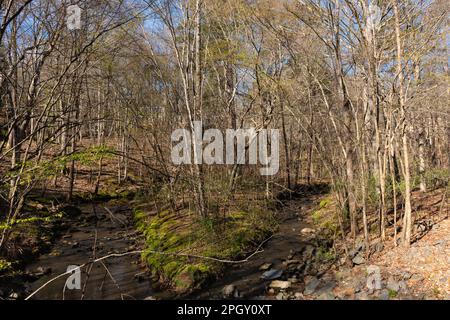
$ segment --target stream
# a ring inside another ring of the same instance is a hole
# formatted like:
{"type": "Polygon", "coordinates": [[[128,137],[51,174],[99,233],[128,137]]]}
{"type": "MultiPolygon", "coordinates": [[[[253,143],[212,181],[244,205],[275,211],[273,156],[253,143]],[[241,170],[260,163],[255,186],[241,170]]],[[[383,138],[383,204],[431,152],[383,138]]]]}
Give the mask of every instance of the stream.
{"type": "Polygon", "coordinates": [[[67,272],[69,266],[79,266],[99,258],[115,254],[138,251],[142,248],[143,237],[134,229],[132,211],[129,205],[112,201],[86,203],[76,206],[80,213],[66,217],[64,223],[69,227],[54,244],[49,252],[41,255],[31,264],[26,267],[25,274],[30,275],[24,284],[27,295],[39,290],[30,298],[40,300],[130,300],[183,298],[188,299],[269,299],[274,298],[267,295],[270,279],[264,280],[260,278],[264,271],[260,267],[266,265],[267,269],[283,270],[283,278],[287,279],[298,274],[305,274],[305,249],[315,250],[305,237],[301,236],[301,229],[310,227],[304,220],[304,214],[313,210],[322,195],[318,193],[304,194],[300,197],[286,201],[284,207],[277,213],[280,224],[279,230],[264,246],[260,252],[244,263],[230,266],[220,279],[213,281],[202,289],[181,297],[177,297],[167,290],[158,290],[158,284],[151,279],[151,274],[140,261],[140,253],[116,257],[112,257],[96,263],[88,265],[81,270],[80,288],[68,289],[65,283],[70,275],[65,275],[56,280],[52,281],[57,276],[67,272]],[[232,288],[232,296],[223,296],[226,287],[232,288]]]}
{"type": "MultiPolygon", "coordinates": [[[[69,219],[70,227],[54,245],[51,251],[42,255],[30,265],[26,267],[25,273],[39,276],[36,281],[26,283],[27,292],[34,292],[50,280],[67,271],[68,266],[79,266],[93,260],[94,255],[96,259],[112,254],[118,254],[137,250],[140,239],[139,235],[133,228],[133,219],[132,210],[127,206],[120,206],[111,202],[84,204],[77,207],[82,213],[69,219]]],[[[81,289],[64,289],[68,275],[62,277],[47,285],[32,297],[32,299],[47,300],[75,300],[79,299],[94,300],[109,300],[134,299],[141,300],[154,294],[151,281],[145,269],[140,263],[140,254],[116,257],[93,264],[81,269],[81,289]]]]}

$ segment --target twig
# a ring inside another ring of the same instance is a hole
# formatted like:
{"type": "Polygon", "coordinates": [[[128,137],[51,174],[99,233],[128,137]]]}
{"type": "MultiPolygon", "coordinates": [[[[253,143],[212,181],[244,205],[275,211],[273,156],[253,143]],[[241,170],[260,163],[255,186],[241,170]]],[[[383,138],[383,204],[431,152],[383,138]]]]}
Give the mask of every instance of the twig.
{"type": "Polygon", "coordinates": [[[123,221],[114,215],[111,210],[104,206],[103,208],[109,213],[112,219],[113,224],[115,219],[116,220],[121,224],[126,227],[127,223],[123,221]]]}
{"type": "MultiPolygon", "coordinates": [[[[88,270],[87,275],[82,291],[81,300],[83,300],[85,296],[85,292],[90,276],[90,274],[94,265],[94,263],[91,263],[88,270]]],[[[95,229],[95,237],[93,247],[93,252],[92,259],[95,260],[96,258],[96,252],[97,242],[98,236],[97,229],[95,229]]]]}

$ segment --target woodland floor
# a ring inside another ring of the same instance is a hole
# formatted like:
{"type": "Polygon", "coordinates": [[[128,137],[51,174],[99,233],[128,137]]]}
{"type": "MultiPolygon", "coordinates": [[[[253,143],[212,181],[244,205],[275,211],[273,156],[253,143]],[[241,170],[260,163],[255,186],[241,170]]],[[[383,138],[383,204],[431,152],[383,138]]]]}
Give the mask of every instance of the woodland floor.
{"type": "MultiPolygon", "coordinates": [[[[368,261],[363,256],[364,249],[360,246],[350,251],[355,263],[351,266],[343,261],[341,248],[334,249],[335,256],[330,258],[331,248],[325,248],[314,231],[313,216],[322,201],[328,197],[323,190],[304,190],[297,198],[284,200],[284,205],[279,211],[280,228],[265,245],[262,251],[245,263],[230,266],[220,279],[185,297],[189,299],[228,299],[329,300],[450,299],[450,226],[448,201],[442,202],[444,191],[438,190],[424,194],[416,192],[413,200],[417,224],[415,232],[416,240],[410,249],[395,247],[392,237],[384,245],[374,244],[373,253],[368,261]],[[381,270],[381,289],[369,290],[367,286],[367,269],[375,266],[381,270]],[[269,273],[268,279],[261,278],[269,273]]],[[[64,221],[69,227],[53,245],[48,252],[42,255],[25,269],[27,277],[25,293],[31,292],[63,270],[68,263],[81,264],[92,258],[92,251],[95,246],[98,255],[137,249],[140,243],[132,229],[132,214],[127,203],[122,201],[118,204],[112,202],[85,204],[79,208],[82,214],[64,221]]],[[[92,274],[91,283],[92,290],[87,291],[86,298],[144,298],[149,294],[162,298],[172,296],[157,295],[149,285],[150,275],[139,267],[139,257],[130,257],[98,266],[92,274]],[[99,295],[92,292],[100,289],[99,295]]],[[[61,299],[62,281],[40,293],[37,299],[61,299]]],[[[10,292],[3,289],[4,298],[11,297],[10,292]]],[[[392,236],[392,227],[387,235],[392,236]]]]}
{"type": "MultiPolygon", "coordinates": [[[[223,278],[190,298],[226,299],[302,300],[371,300],[450,299],[450,221],[446,214],[449,208],[442,205],[443,190],[438,190],[427,194],[415,193],[416,215],[419,225],[416,231],[417,238],[411,248],[395,247],[392,240],[384,245],[374,244],[373,253],[368,261],[364,258],[354,259],[355,263],[351,266],[344,262],[341,255],[333,262],[324,260],[321,247],[314,234],[301,234],[301,230],[314,225],[311,218],[324,196],[316,195],[290,201],[284,209],[284,218],[279,231],[266,245],[263,252],[252,260],[242,265],[232,267],[223,278]],[[368,289],[368,268],[379,268],[381,276],[381,287],[377,289],[368,289]],[[261,279],[266,271],[278,272],[271,280],[261,279]],[[425,219],[421,212],[430,217],[432,222],[425,219]],[[428,226],[421,228],[425,220],[428,226]]],[[[350,250],[352,257],[361,257],[364,248],[350,250]]]]}

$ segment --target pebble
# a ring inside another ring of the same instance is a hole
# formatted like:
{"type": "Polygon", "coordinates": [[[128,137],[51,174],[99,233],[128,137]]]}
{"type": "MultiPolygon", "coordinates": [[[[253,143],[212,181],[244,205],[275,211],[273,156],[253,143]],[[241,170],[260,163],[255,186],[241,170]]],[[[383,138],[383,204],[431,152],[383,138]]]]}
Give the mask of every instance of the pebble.
{"type": "Polygon", "coordinates": [[[311,228],[305,228],[301,230],[301,234],[307,236],[317,233],[315,232],[317,231],[311,228]]]}
{"type": "Polygon", "coordinates": [[[266,263],[262,265],[259,269],[261,271],[267,271],[271,268],[273,264],[271,263],[266,263]]]}
{"type": "Polygon", "coordinates": [[[288,289],[291,287],[291,282],[289,281],[281,281],[277,280],[272,282],[271,281],[270,287],[274,289],[279,289],[283,290],[288,289]]]}
{"type": "Polygon", "coordinates": [[[278,279],[282,276],[283,272],[282,270],[273,269],[264,273],[261,277],[262,279],[267,280],[274,280],[278,279]]]}
{"type": "Polygon", "coordinates": [[[228,285],[223,288],[222,293],[225,298],[228,298],[233,296],[236,290],[236,287],[233,285],[228,285]]]}
{"type": "Polygon", "coordinates": [[[352,262],[356,265],[361,265],[365,263],[366,262],[365,258],[361,255],[358,255],[354,258],[353,258],[352,262]]]}

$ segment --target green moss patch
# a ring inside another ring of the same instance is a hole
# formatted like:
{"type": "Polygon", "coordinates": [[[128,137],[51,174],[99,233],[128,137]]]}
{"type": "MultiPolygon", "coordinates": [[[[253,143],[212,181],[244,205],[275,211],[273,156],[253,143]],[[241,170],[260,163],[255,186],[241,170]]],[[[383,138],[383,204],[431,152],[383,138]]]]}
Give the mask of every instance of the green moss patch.
{"type": "Polygon", "coordinates": [[[250,211],[237,210],[228,214],[225,218],[207,219],[198,219],[196,215],[185,210],[175,214],[169,211],[162,212],[157,215],[149,215],[141,209],[135,211],[135,221],[137,229],[145,235],[145,251],[141,257],[152,271],[160,276],[162,280],[180,292],[185,292],[200,286],[210,279],[214,278],[224,270],[224,264],[210,259],[229,260],[242,258],[257,246],[276,230],[277,224],[273,214],[260,208],[255,208],[250,211]]]}

